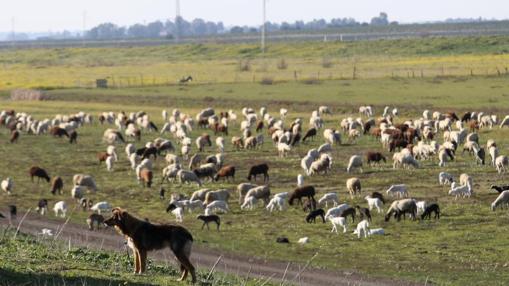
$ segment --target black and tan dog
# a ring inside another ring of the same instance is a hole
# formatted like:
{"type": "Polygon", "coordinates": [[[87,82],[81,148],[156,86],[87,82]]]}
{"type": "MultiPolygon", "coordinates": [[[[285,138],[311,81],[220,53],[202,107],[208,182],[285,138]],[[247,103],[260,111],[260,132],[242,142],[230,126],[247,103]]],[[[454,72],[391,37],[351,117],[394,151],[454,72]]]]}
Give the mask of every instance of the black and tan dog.
{"type": "Polygon", "coordinates": [[[115,208],[112,210],[113,216],[104,221],[105,225],[114,227],[118,232],[126,237],[129,247],[134,251],[135,273],[140,274],[146,270],[147,251],[157,250],[168,247],[172,250],[180,264],[180,268],[182,272],[181,281],[186,279],[190,272],[193,284],[197,281],[194,267],[189,260],[193,239],[188,230],[181,226],[168,224],[153,224],[136,218],[120,208],[115,208]]]}

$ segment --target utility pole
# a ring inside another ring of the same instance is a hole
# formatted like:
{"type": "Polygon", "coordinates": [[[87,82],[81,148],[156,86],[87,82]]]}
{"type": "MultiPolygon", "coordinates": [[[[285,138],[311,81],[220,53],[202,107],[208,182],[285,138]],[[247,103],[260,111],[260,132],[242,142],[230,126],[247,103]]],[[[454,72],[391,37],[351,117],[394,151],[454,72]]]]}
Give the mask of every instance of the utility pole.
{"type": "Polygon", "coordinates": [[[176,0],[176,9],[175,26],[175,39],[178,44],[180,40],[180,16],[180,0],[176,0]]]}
{"type": "Polygon", "coordinates": [[[265,52],[266,31],[266,0],[262,0],[262,14],[263,22],[261,28],[261,46],[262,54],[266,53],[265,52]]]}

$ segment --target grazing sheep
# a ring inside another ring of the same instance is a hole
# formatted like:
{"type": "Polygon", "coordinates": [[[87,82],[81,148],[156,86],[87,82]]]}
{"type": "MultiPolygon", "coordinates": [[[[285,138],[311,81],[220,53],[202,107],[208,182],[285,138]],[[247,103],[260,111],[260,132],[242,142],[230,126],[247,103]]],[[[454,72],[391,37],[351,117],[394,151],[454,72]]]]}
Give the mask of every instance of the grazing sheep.
{"type": "Polygon", "coordinates": [[[300,205],[302,205],[302,199],[303,197],[307,197],[309,201],[315,201],[314,197],[315,193],[315,188],[312,186],[302,186],[304,187],[299,187],[294,190],[290,195],[288,200],[289,204],[289,205],[293,205],[294,200],[296,199],[298,200],[300,205]]]}
{"type": "Polygon", "coordinates": [[[346,182],[346,187],[350,194],[351,198],[358,193],[360,194],[361,190],[361,182],[359,178],[355,177],[351,178],[349,178],[346,182]]]}
{"type": "Polygon", "coordinates": [[[330,155],[326,154],[321,154],[319,159],[311,163],[308,174],[311,176],[311,175],[318,174],[322,172],[325,174],[331,169],[332,163],[332,159],[330,155]]]}
{"type": "Polygon", "coordinates": [[[200,152],[203,152],[206,145],[211,146],[212,146],[211,139],[210,141],[210,136],[207,134],[203,134],[203,135],[197,138],[195,142],[197,147],[200,152]]]}
{"type": "Polygon", "coordinates": [[[29,175],[31,176],[31,180],[32,182],[34,181],[33,178],[36,177],[38,178],[38,182],[39,182],[41,178],[47,180],[45,181],[50,182],[50,178],[47,172],[43,169],[39,167],[35,166],[32,166],[29,171],[29,175]]]}
{"type": "Polygon", "coordinates": [[[463,185],[457,186],[455,182],[454,181],[451,185],[451,190],[447,193],[452,196],[455,196],[455,200],[456,199],[461,196],[462,197],[470,197],[472,193],[472,191],[470,183],[466,182],[468,183],[465,185],[463,185]]]}
{"type": "Polygon", "coordinates": [[[497,198],[491,205],[491,210],[494,211],[495,211],[497,207],[501,206],[505,206],[505,207],[509,206],[509,191],[502,191],[497,198]]]}
{"type": "Polygon", "coordinates": [[[394,196],[400,197],[398,198],[404,197],[408,197],[408,190],[405,184],[400,184],[396,185],[391,185],[387,191],[385,192],[389,195],[394,196]]]}
{"type": "Polygon", "coordinates": [[[194,172],[185,170],[179,170],[177,173],[177,178],[179,179],[179,183],[181,184],[186,183],[186,184],[195,183],[199,186],[201,187],[202,186],[202,182],[194,172]]]}
{"type": "Polygon", "coordinates": [[[60,201],[56,203],[55,204],[53,210],[55,214],[55,216],[59,216],[59,215],[64,218],[66,216],[67,210],[67,205],[65,201],[60,201]]]}
{"type": "Polygon", "coordinates": [[[509,159],[508,157],[504,155],[500,155],[495,159],[495,163],[496,169],[499,174],[504,173],[507,171],[507,167],[509,166],[509,159]]]}
{"type": "Polygon", "coordinates": [[[215,142],[218,149],[220,153],[224,153],[224,147],[225,141],[223,137],[217,137],[215,142]]]}
{"type": "Polygon", "coordinates": [[[331,222],[332,226],[331,232],[335,232],[338,233],[337,227],[339,226],[343,227],[343,233],[346,233],[347,231],[347,222],[346,218],[342,217],[329,217],[329,221],[331,222]]]}
{"type": "Polygon", "coordinates": [[[453,151],[447,148],[441,148],[439,151],[438,155],[439,159],[439,167],[444,167],[446,162],[449,160],[453,161],[455,159],[453,151]]]}
{"type": "Polygon", "coordinates": [[[402,200],[397,200],[392,203],[390,207],[385,216],[385,221],[388,222],[393,214],[398,221],[400,221],[402,214],[405,219],[405,213],[409,212],[411,216],[414,221],[416,218],[417,212],[417,208],[415,200],[411,199],[400,199],[402,200]]]}
{"type": "Polygon", "coordinates": [[[345,203],[346,204],[342,204],[336,207],[330,208],[327,212],[325,216],[325,219],[327,219],[330,217],[338,217],[347,209],[351,207],[349,205],[345,203]]]}
{"type": "Polygon", "coordinates": [[[222,201],[228,202],[229,199],[231,194],[231,191],[226,189],[219,189],[221,190],[211,191],[207,192],[205,196],[204,203],[208,205],[209,204],[212,202],[217,200],[222,201]]]}
{"type": "Polygon", "coordinates": [[[356,229],[357,235],[359,239],[363,237],[366,239],[370,231],[369,226],[369,222],[366,220],[362,220],[362,221],[358,223],[356,229]]]}
{"type": "Polygon", "coordinates": [[[11,194],[14,186],[13,180],[11,178],[7,178],[3,180],[0,185],[2,190],[8,194],[9,195],[11,194]]]}
{"type": "Polygon", "coordinates": [[[201,189],[196,191],[191,195],[190,201],[201,200],[199,201],[204,201],[207,193],[213,190],[209,189],[201,189]]]}
{"type": "Polygon", "coordinates": [[[345,219],[349,216],[351,216],[353,223],[355,220],[356,212],[355,208],[352,208],[350,207],[342,211],[340,215],[341,217],[345,217],[345,219]]]}
{"type": "Polygon", "coordinates": [[[278,143],[277,147],[278,151],[278,153],[279,157],[284,158],[291,150],[291,146],[285,143],[278,143]]]}
{"type": "Polygon", "coordinates": [[[503,192],[504,191],[509,190],[509,185],[499,186],[491,185],[490,189],[496,190],[499,194],[503,192]]]}
{"type": "Polygon", "coordinates": [[[233,180],[235,177],[235,167],[231,165],[227,165],[223,167],[216,173],[216,174],[214,178],[215,181],[217,181],[221,178],[226,179],[224,180],[229,181],[230,176],[233,180]]]}
{"type": "Polygon", "coordinates": [[[245,209],[249,210],[253,210],[254,209],[256,205],[258,200],[253,196],[246,196],[244,200],[244,202],[241,206],[242,211],[243,210],[245,209]]]}
{"type": "Polygon", "coordinates": [[[91,210],[98,213],[99,214],[106,212],[106,213],[111,211],[112,207],[108,202],[103,201],[98,203],[97,203],[90,208],[90,210],[91,210]]]}
{"type": "Polygon", "coordinates": [[[368,203],[369,209],[369,210],[373,210],[371,209],[376,208],[379,214],[382,210],[382,205],[383,205],[382,201],[378,198],[373,198],[369,196],[366,196],[365,198],[368,203]]]}
{"type": "Polygon", "coordinates": [[[324,215],[325,213],[323,209],[315,209],[317,210],[312,210],[306,217],[305,219],[307,223],[316,223],[316,217],[318,217],[318,216],[322,218],[323,223],[325,223],[325,219],[324,215]]]}
{"type": "Polygon", "coordinates": [[[71,191],[71,197],[78,200],[82,199],[85,191],[86,190],[85,187],[79,186],[74,186],[71,191]]]}
{"type": "Polygon", "coordinates": [[[359,169],[361,173],[363,173],[362,164],[363,166],[362,157],[363,156],[358,155],[354,155],[352,156],[351,156],[348,164],[347,171],[349,173],[351,172],[355,169],[359,169]]]}
{"type": "Polygon", "coordinates": [[[467,174],[466,173],[462,173],[459,178],[460,185],[465,185],[469,184],[472,188],[473,184],[473,181],[471,177],[467,174]]]}
{"type": "Polygon", "coordinates": [[[251,181],[251,178],[254,178],[255,182],[256,180],[257,175],[263,174],[264,178],[264,182],[267,182],[269,179],[269,173],[268,175],[269,166],[265,163],[257,165],[251,167],[248,174],[247,179],[247,180],[251,181]]]}
{"type": "Polygon", "coordinates": [[[491,158],[491,165],[495,167],[496,165],[496,159],[499,155],[499,151],[497,147],[495,146],[491,146],[487,148],[489,149],[488,150],[491,158]]]}
{"type": "Polygon", "coordinates": [[[199,179],[208,178],[211,180],[209,181],[213,181],[216,173],[216,168],[215,164],[211,163],[207,163],[207,164],[202,165],[198,168],[194,169],[193,171],[197,176],[199,179]]]}
{"type": "Polygon", "coordinates": [[[98,191],[95,181],[92,177],[93,176],[82,174],[77,174],[73,176],[73,181],[74,185],[81,186],[88,188],[88,189],[93,191],[96,192],[98,191]]]}
{"type": "Polygon", "coordinates": [[[321,205],[325,204],[325,207],[328,208],[328,204],[329,202],[333,204],[334,207],[338,205],[339,203],[339,199],[337,193],[326,193],[318,200],[318,204],[321,205]]]}
{"type": "Polygon", "coordinates": [[[257,200],[263,200],[266,205],[269,202],[270,198],[270,189],[268,185],[264,185],[262,186],[258,186],[249,190],[246,194],[245,196],[246,198],[250,197],[254,197],[257,200]]]}
{"type": "Polygon", "coordinates": [[[444,172],[440,172],[438,178],[439,176],[439,184],[442,185],[448,185],[452,183],[454,181],[452,175],[451,175],[448,173],[444,172]]]}
{"type": "Polygon", "coordinates": [[[425,209],[421,216],[421,220],[424,220],[427,216],[431,221],[431,214],[434,213],[434,219],[440,219],[440,209],[438,204],[434,203],[431,204],[425,207],[425,209]]]}
{"type": "Polygon", "coordinates": [[[51,180],[51,186],[50,190],[53,195],[58,194],[62,194],[63,185],[63,181],[61,177],[57,176],[51,180]]]}
{"type": "Polygon", "coordinates": [[[210,203],[211,204],[206,204],[205,213],[205,215],[209,215],[214,213],[212,212],[216,212],[218,211],[224,213],[225,213],[229,212],[229,208],[227,202],[219,200],[217,200],[210,203]]]}
{"type": "Polygon", "coordinates": [[[427,205],[426,201],[416,201],[417,211],[417,213],[423,213],[425,210],[427,206],[427,205]]]}
{"type": "Polygon", "coordinates": [[[267,210],[272,213],[276,208],[276,207],[280,210],[278,211],[283,211],[285,207],[285,198],[280,196],[274,196],[269,202],[266,207],[267,210]]]}
{"type": "Polygon", "coordinates": [[[372,219],[370,210],[367,208],[363,208],[358,205],[355,206],[356,209],[359,213],[360,219],[362,220],[366,219],[371,222],[372,219]]]}
{"type": "Polygon", "coordinates": [[[96,228],[98,229],[103,225],[104,221],[105,220],[103,216],[99,214],[93,213],[88,217],[86,221],[89,228],[89,230],[94,230],[94,224],[96,224],[96,228]]]}
{"type": "Polygon", "coordinates": [[[220,225],[220,217],[216,215],[199,215],[198,214],[197,219],[203,221],[203,224],[201,229],[203,230],[204,227],[207,226],[207,229],[210,230],[209,228],[209,224],[210,222],[214,222],[215,223],[217,227],[217,231],[219,231],[220,225]]]}

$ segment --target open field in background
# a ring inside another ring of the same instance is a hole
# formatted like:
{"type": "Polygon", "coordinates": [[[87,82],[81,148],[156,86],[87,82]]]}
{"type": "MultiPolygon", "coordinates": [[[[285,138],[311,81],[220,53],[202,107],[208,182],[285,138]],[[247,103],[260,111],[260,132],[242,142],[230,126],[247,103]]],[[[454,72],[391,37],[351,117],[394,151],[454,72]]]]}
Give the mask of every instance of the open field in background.
{"type": "MultiPolygon", "coordinates": [[[[345,172],[348,159],[352,154],[363,154],[368,150],[380,150],[390,159],[391,154],[381,148],[379,143],[366,135],[355,144],[336,145],[332,153],[334,160],[331,175],[306,178],[306,183],[315,185],[320,194],[337,190],[343,203],[366,205],[361,196],[352,200],[346,195],[345,180],[352,176],[359,176],[363,182],[364,194],[374,191],[383,191],[393,183],[407,183],[412,197],[440,203],[444,215],[440,221],[385,223],[381,214],[374,214],[373,227],[384,227],[388,235],[360,241],[350,234],[330,234],[330,224],[307,225],[304,221],[305,212],[294,207],[283,213],[268,214],[260,207],[253,212],[240,211],[236,195],[231,201],[232,212],[222,217],[223,227],[222,232],[200,231],[201,224],[191,215],[185,215],[184,225],[191,230],[199,245],[271,259],[305,262],[318,253],[311,266],[357,272],[375,277],[379,276],[444,285],[463,285],[473,283],[480,285],[503,285],[509,278],[507,273],[509,249],[506,234],[509,228],[507,211],[490,212],[489,205],[497,196],[488,189],[491,184],[506,183],[507,175],[499,176],[493,168],[476,166],[467,154],[460,154],[457,161],[439,169],[437,160],[423,162],[420,170],[394,171],[390,162],[379,168],[364,167],[365,173],[352,175],[345,172]],[[456,200],[447,196],[448,187],[438,187],[437,176],[442,169],[457,176],[464,171],[474,176],[474,193],[473,198],[456,200]],[[287,236],[293,243],[300,237],[309,236],[312,242],[304,246],[275,244],[277,236],[287,236]]],[[[28,112],[40,119],[53,116],[58,113],[70,113],[82,110],[96,115],[103,111],[147,111],[158,126],[162,126],[161,110],[178,107],[184,112],[194,116],[202,107],[211,106],[220,111],[232,108],[240,115],[241,106],[250,106],[257,109],[264,104],[274,116],[282,105],[291,111],[287,123],[300,116],[306,124],[312,110],[323,103],[333,107],[334,116],[325,118],[327,128],[339,128],[339,121],[346,116],[357,116],[356,110],[359,104],[373,103],[378,116],[385,104],[398,106],[403,116],[396,121],[419,117],[424,108],[443,110],[477,110],[492,111],[502,117],[509,113],[507,106],[508,83],[502,78],[475,77],[420,80],[384,79],[349,81],[328,81],[321,84],[283,83],[269,86],[247,83],[104,90],[82,89],[49,91],[50,96],[56,101],[32,102],[1,100],[2,108],[28,112]]],[[[34,207],[39,198],[48,198],[52,203],[63,198],[70,203],[69,194],[72,175],[76,173],[90,173],[96,178],[101,191],[87,196],[97,202],[105,200],[155,221],[173,221],[174,217],[164,212],[167,202],[159,199],[157,192],[164,162],[158,158],[155,170],[155,187],[145,190],[138,184],[125,156],[122,145],[118,146],[119,161],[110,174],[96,160],[95,154],[107,147],[101,142],[102,132],[109,127],[96,124],[79,129],[78,145],[70,146],[67,141],[45,136],[22,135],[19,144],[0,144],[2,177],[12,176],[16,185],[12,196],[0,195],[0,205],[15,203],[21,208],[34,207]],[[28,168],[34,164],[46,168],[52,176],[58,175],[64,178],[65,194],[52,197],[47,183],[33,184],[27,175],[28,168]]],[[[235,183],[205,183],[208,188],[234,188],[238,183],[245,182],[248,166],[260,162],[270,162],[271,192],[291,191],[295,186],[301,158],[308,150],[323,143],[321,132],[316,140],[293,149],[288,158],[280,159],[273,145],[267,142],[261,150],[242,152],[232,151],[230,137],[240,133],[237,121],[226,138],[226,163],[238,167],[235,183]]],[[[497,141],[501,154],[509,154],[508,130],[481,129],[481,145],[491,138],[497,141]]],[[[164,184],[168,191],[189,194],[198,188],[194,185],[164,184]]],[[[87,213],[74,209],[71,220],[84,224],[87,213]]],[[[160,135],[144,133],[138,147],[160,135]]],[[[210,131],[195,129],[192,138],[204,132],[210,131]]],[[[206,155],[215,153],[215,147],[207,148],[206,155]]],[[[4,128],[1,137],[4,142],[8,135],[4,128]]]]}
{"type": "Polygon", "coordinates": [[[315,79],[348,79],[357,78],[364,79],[398,77],[419,77],[487,75],[503,75],[508,73],[509,61],[509,37],[493,36],[491,37],[411,39],[350,42],[318,42],[274,43],[269,46],[267,53],[263,56],[257,44],[212,44],[165,45],[144,47],[58,48],[46,49],[40,48],[6,49],[0,53],[0,89],[27,87],[57,88],[62,87],[93,87],[97,78],[107,78],[111,86],[119,87],[161,85],[175,84],[182,76],[192,75],[196,83],[223,83],[260,82],[264,77],[276,81],[289,81],[315,79]],[[283,59],[285,62],[284,69],[277,68],[283,59]]]}

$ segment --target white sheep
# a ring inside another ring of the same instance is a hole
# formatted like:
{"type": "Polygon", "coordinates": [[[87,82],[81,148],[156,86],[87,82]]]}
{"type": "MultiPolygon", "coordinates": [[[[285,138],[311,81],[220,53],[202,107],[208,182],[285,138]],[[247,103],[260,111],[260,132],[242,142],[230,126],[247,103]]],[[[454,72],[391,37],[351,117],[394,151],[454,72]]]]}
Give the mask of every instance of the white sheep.
{"type": "Polygon", "coordinates": [[[462,173],[459,178],[459,181],[460,185],[465,185],[470,184],[471,188],[473,185],[473,181],[471,177],[467,174],[466,173],[462,173]]]}
{"type": "Polygon", "coordinates": [[[398,198],[404,197],[408,197],[408,190],[405,184],[399,184],[395,185],[391,185],[389,188],[386,192],[388,195],[395,196],[400,197],[398,198]]]}
{"type": "Polygon", "coordinates": [[[499,151],[497,147],[493,145],[489,147],[488,146],[488,150],[491,158],[491,165],[495,167],[496,165],[496,159],[499,155],[499,151]]]}
{"type": "Polygon", "coordinates": [[[330,217],[336,217],[340,216],[342,212],[350,207],[349,205],[345,203],[346,204],[342,204],[336,207],[331,208],[326,212],[325,219],[327,219],[330,217]]]}
{"type": "Polygon", "coordinates": [[[330,155],[326,154],[322,154],[318,160],[314,161],[311,165],[309,169],[309,175],[319,174],[320,172],[327,173],[327,171],[331,169],[332,163],[332,159],[330,155]]]}
{"type": "Polygon", "coordinates": [[[439,184],[442,185],[448,185],[452,183],[453,181],[453,176],[448,173],[444,172],[440,172],[438,176],[439,180],[439,184]]]}
{"type": "Polygon", "coordinates": [[[362,166],[363,164],[362,156],[358,155],[354,155],[352,156],[351,156],[348,164],[347,171],[349,173],[353,171],[355,169],[359,169],[362,174],[363,172],[362,166]]]}
{"type": "Polygon", "coordinates": [[[125,152],[127,156],[127,158],[130,158],[131,154],[135,153],[136,151],[136,146],[135,148],[134,144],[130,143],[128,144],[127,144],[125,148],[125,152]]]}
{"type": "Polygon", "coordinates": [[[241,206],[242,211],[243,210],[245,209],[249,210],[253,210],[256,206],[258,199],[253,196],[247,196],[244,198],[244,202],[241,206]]]}
{"type": "Polygon", "coordinates": [[[190,201],[193,201],[198,200],[203,202],[205,200],[206,196],[207,193],[213,191],[210,189],[202,189],[195,191],[191,196],[190,201]]]}
{"type": "Polygon", "coordinates": [[[426,201],[416,201],[417,211],[419,213],[423,213],[425,210],[427,205],[426,201]]]}
{"type": "Polygon", "coordinates": [[[328,207],[328,203],[332,203],[335,208],[339,203],[339,199],[337,193],[326,193],[318,200],[318,204],[321,205],[325,204],[326,209],[328,207]]]}
{"type": "Polygon", "coordinates": [[[355,177],[351,178],[349,178],[346,182],[346,187],[350,194],[350,195],[352,199],[354,195],[361,192],[361,182],[359,178],[355,177]]]}
{"type": "Polygon", "coordinates": [[[291,146],[285,143],[278,143],[277,147],[278,151],[278,156],[282,158],[287,156],[286,155],[291,151],[291,146]]]}
{"type": "Polygon", "coordinates": [[[112,207],[108,202],[103,201],[98,203],[97,203],[90,208],[90,210],[91,210],[98,213],[99,214],[103,213],[107,213],[107,212],[111,211],[112,207]]]}
{"type": "Polygon", "coordinates": [[[267,210],[272,213],[277,207],[280,210],[278,211],[283,211],[285,207],[285,197],[275,195],[271,200],[270,200],[266,207],[267,210]]]}
{"type": "Polygon", "coordinates": [[[86,188],[95,192],[97,192],[98,189],[97,188],[95,181],[92,176],[83,174],[77,174],[73,176],[73,181],[74,185],[78,185],[86,188]]]}
{"type": "Polygon", "coordinates": [[[11,194],[14,186],[13,180],[10,177],[3,180],[2,179],[1,185],[1,189],[9,195],[11,194]]]}
{"type": "Polygon", "coordinates": [[[509,205],[509,190],[505,191],[502,191],[504,192],[500,193],[496,200],[491,204],[491,210],[494,211],[495,211],[498,206],[503,206],[508,207],[509,205]]]}
{"type": "Polygon", "coordinates": [[[53,210],[55,214],[55,216],[59,216],[60,215],[61,217],[65,217],[67,212],[67,205],[65,201],[60,201],[56,203],[55,204],[53,210]]]}
{"type": "MultiPolygon", "coordinates": [[[[374,229],[369,229],[368,232],[368,236],[375,235],[385,235],[385,230],[382,228],[378,228],[374,229]]],[[[357,228],[356,230],[354,230],[353,234],[358,234],[357,228]]]]}
{"type": "Polygon", "coordinates": [[[215,212],[219,211],[223,213],[225,213],[229,212],[229,208],[227,202],[225,201],[220,200],[216,200],[206,205],[205,211],[205,215],[209,215],[214,213],[215,212]]]}
{"type": "Polygon", "coordinates": [[[298,174],[297,179],[297,187],[302,187],[304,183],[304,176],[302,174],[298,174]]]}
{"type": "Polygon", "coordinates": [[[113,157],[115,161],[118,161],[118,157],[116,151],[116,147],[112,145],[110,145],[107,147],[107,151],[106,151],[109,156],[113,157]]]}
{"type": "Polygon", "coordinates": [[[215,141],[217,147],[220,153],[224,153],[224,150],[225,146],[224,148],[225,141],[223,137],[217,137],[215,141]]]}
{"type": "Polygon", "coordinates": [[[108,156],[105,161],[106,166],[107,170],[107,171],[111,172],[113,169],[113,164],[114,160],[115,160],[113,156],[108,156]]]}
{"type": "Polygon", "coordinates": [[[338,233],[337,226],[339,226],[343,227],[343,233],[346,233],[347,231],[347,221],[345,217],[329,217],[329,221],[331,222],[332,226],[331,232],[335,232],[338,233]]]}
{"type": "Polygon", "coordinates": [[[508,157],[504,155],[500,155],[495,159],[495,163],[496,169],[499,174],[502,173],[506,172],[509,164],[509,159],[508,157]]]}
{"type": "Polygon", "coordinates": [[[366,220],[362,220],[362,221],[358,223],[356,229],[358,238],[363,238],[361,237],[367,238],[367,237],[369,233],[369,222],[366,220]]]}
{"type": "Polygon", "coordinates": [[[451,185],[451,188],[448,194],[452,196],[455,196],[455,200],[456,199],[461,196],[462,197],[470,197],[472,192],[471,186],[470,183],[465,184],[467,185],[456,186],[456,184],[454,181],[451,185]]]}
{"type": "Polygon", "coordinates": [[[310,241],[308,237],[303,237],[299,239],[298,242],[298,243],[303,245],[304,244],[310,243],[308,242],[310,241]]]}
{"type": "Polygon", "coordinates": [[[171,211],[174,216],[175,214],[176,222],[178,223],[182,223],[183,221],[183,215],[184,213],[183,208],[179,207],[177,207],[171,211]]]}
{"type": "Polygon", "coordinates": [[[382,212],[382,208],[383,202],[378,198],[373,198],[369,196],[366,196],[365,198],[368,203],[369,209],[369,210],[373,210],[371,209],[376,208],[379,214],[380,213],[382,212]]]}
{"type": "Polygon", "coordinates": [[[279,193],[273,195],[276,197],[280,197],[284,199],[287,199],[289,194],[289,192],[283,192],[279,193]]]}
{"type": "Polygon", "coordinates": [[[83,196],[85,191],[85,188],[81,186],[73,186],[72,190],[71,191],[71,197],[75,199],[79,200],[84,197],[83,196]]]}

